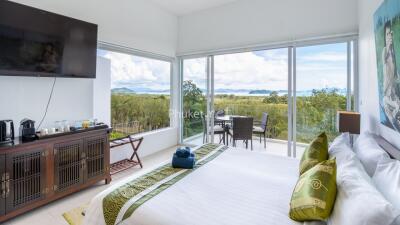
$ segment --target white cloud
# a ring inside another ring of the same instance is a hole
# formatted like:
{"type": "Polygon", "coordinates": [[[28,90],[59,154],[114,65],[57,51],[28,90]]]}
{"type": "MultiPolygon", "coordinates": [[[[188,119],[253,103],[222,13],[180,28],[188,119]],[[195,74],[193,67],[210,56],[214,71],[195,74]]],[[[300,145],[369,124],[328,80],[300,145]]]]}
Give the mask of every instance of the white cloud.
{"type": "Polygon", "coordinates": [[[299,61],[319,61],[336,63],[339,62],[347,62],[347,55],[345,51],[344,53],[338,52],[319,52],[321,53],[317,53],[301,56],[299,57],[299,61]]]}
{"type": "Polygon", "coordinates": [[[206,59],[204,58],[195,58],[197,59],[192,59],[184,60],[183,70],[184,76],[184,80],[192,80],[198,87],[202,89],[206,89],[206,59]]]}
{"type": "MultiPolygon", "coordinates": [[[[232,54],[215,56],[215,89],[252,89],[287,90],[288,82],[288,68],[287,49],[273,50],[232,54]]],[[[317,51],[299,56],[297,68],[297,90],[304,90],[318,89],[330,87],[346,88],[347,78],[346,79],[347,68],[347,55],[339,52],[322,51],[318,52],[317,51]]],[[[192,80],[203,89],[205,86],[205,69],[206,63],[204,58],[202,59],[195,59],[185,60],[184,67],[184,80],[192,80]]]]}
{"type": "MultiPolygon", "coordinates": [[[[287,51],[278,50],[280,51],[257,52],[257,54],[250,52],[215,56],[215,73],[214,77],[215,81],[215,89],[273,89],[278,90],[287,88],[287,74],[288,72],[287,51]]],[[[184,80],[192,80],[203,89],[205,86],[205,72],[206,62],[204,58],[196,59],[185,60],[184,65],[184,80]]]]}
{"type": "Polygon", "coordinates": [[[111,60],[111,68],[112,84],[112,88],[118,87],[137,88],[165,89],[169,89],[170,81],[170,63],[162,61],[151,59],[120,53],[115,52],[107,51],[104,57],[105,57],[111,60]]]}
{"type": "Polygon", "coordinates": [[[272,89],[279,90],[287,88],[288,72],[288,65],[287,56],[280,54],[273,58],[265,58],[252,52],[248,52],[246,53],[233,54],[217,56],[215,58],[215,88],[228,88],[233,89],[237,88],[244,89],[272,89]]]}
{"type": "MultiPolygon", "coordinates": [[[[215,89],[253,89],[286,90],[288,83],[288,68],[287,49],[272,50],[231,54],[215,56],[215,89]]],[[[170,64],[166,62],[123,54],[114,52],[106,52],[105,57],[111,59],[112,63],[112,87],[147,88],[162,90],[169,89],[170,85],[170,64]]],[[[299,55],[297,69],[297,78],[298,90],[304,90],[317,89],[329,87],[345,88],[347,80],[346,77],[346,66],[347,55],[339,52],[325,51],[315,51],[310,53],[299,55]]],[[[184,60],[184,80],[193,80],[200,88],[205,89],[206,85],[206,58],[184,60]]]]}
{"type": "Polygon", "coordinates": [[[347,67],[346,63],[332,65],[330,64],[314,62],[309,62],[305,63],[298,64],[297,69],[297,89],[300,90],[321,89],[324,88],[347,88],[347,67]]]}

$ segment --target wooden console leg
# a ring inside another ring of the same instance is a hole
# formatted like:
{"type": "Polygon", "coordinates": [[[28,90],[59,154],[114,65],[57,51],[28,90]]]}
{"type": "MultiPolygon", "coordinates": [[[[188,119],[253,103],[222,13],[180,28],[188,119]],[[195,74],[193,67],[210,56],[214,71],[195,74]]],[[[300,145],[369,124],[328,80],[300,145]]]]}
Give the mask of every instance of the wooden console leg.
{"type": "Polygon", "coordinates": [[[111,176],[105,179],[105,183],[106,185],[110,184],[112,180],[111,176]]]}

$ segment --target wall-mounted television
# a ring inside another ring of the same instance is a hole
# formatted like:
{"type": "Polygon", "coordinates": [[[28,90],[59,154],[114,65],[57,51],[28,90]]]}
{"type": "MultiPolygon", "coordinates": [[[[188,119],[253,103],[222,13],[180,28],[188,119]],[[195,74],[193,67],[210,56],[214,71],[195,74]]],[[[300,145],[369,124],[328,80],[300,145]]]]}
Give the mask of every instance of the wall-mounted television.
{"type": "Polygon", "coordinates": [[[97,25],[27,6],[4,0],[0,0],[0,76],[30,76],[92,78],[96,78],[97,29],[97,25]]]}

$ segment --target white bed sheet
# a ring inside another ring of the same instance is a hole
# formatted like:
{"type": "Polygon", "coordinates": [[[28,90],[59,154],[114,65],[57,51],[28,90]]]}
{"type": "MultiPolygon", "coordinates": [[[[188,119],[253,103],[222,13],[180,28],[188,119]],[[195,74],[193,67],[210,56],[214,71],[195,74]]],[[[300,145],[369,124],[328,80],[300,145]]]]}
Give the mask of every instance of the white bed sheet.
{"type": "MultiPolygon", "coordinates": [[[[194,171],[169,188],[148,201],[138,208],[131,217],[122,222],[123,225],[253,225],[281,225],[302,224],[291,220],[288,216],[290,198],[298,177],[298,167],[299,161],[295,159],[242,149],[236,149],[230,148],[215,159],[194,171]]],[[[100,194],[92,201],[85,218],[85,225],[100,225],[104,224],[102,208],[102,198],[124,182],[122,181],[100,194]]]]}

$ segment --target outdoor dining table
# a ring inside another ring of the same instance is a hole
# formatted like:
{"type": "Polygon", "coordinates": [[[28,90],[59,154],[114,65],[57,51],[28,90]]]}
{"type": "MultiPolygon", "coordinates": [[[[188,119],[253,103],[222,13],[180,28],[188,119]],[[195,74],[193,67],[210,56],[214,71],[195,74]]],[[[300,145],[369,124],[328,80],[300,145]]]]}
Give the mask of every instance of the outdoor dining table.
{"type": "Polygon", "coordinates": [[[246,116],[234,115],[225,115],[223,116],[216,116],[215,119],[216,122],[221,122],[224,129],[226,133],[226,145],[229,145],[229,129],[231,128],[230,124],[232,123],[234,117],[244,117],[246,116]]]}

